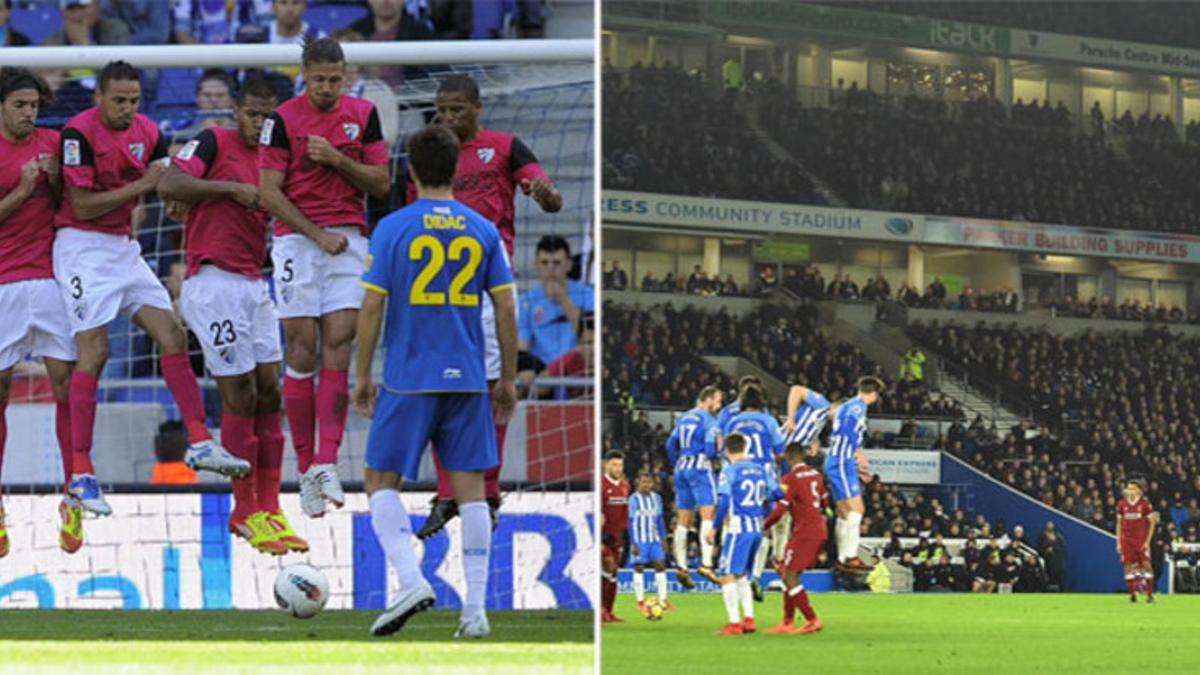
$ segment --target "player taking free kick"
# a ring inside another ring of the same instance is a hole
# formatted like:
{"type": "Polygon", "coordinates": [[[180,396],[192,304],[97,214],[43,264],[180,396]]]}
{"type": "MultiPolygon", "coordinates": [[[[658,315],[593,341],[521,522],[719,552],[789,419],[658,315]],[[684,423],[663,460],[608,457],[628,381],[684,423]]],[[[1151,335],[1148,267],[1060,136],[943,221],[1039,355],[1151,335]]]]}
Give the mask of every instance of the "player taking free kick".
{"type": "Polygon", "coordinates": [[[452,133],[441,126],[430,126],[416,133],[408,141],[410,172],[419,192],[419,200],[380,221],[372,239],[362,282],[367,290],[358,322],[359,338],[354,402],[361,414],[373,418],[366,451],[365,489],[369,495],[373,530],[400,580],[399,595],[371,628],[378,637],[396,632],[414,614],[433,606],[435,596],[431,586],[422,576],[413,551],[411,522],[399,493],[403,478],[415,479],[426,444],[432,443],[449,475],[462,520],[462,552],[467,591],[456,637],[485,637],[490,631],[485,611],[492,524],[485,499],[484,472],[499,463],[492,423],[510,417],[516,403],[517,331],[512,272],[498,232],[489,221],[453,199],[452,183],[460,145],[452,133]],[[503,367],[488,401],[480,298],[485,292],[492,298],[503,367]],[[388,299],[382,391],[378,396],[370,371],[384,316],[384,299],[388,299]]]}

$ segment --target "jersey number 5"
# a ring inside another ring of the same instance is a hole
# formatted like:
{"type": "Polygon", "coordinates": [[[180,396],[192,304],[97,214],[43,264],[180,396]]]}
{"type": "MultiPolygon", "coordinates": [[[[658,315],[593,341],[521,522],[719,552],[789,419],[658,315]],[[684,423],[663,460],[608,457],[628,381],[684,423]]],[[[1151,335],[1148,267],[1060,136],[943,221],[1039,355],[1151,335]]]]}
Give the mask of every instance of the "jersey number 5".
{"type": "Polygon", "coordinates": [[[410,305],[447,305],[447,293],[427,291],[428,286],[441,271],[447,258],[452,261],[466,260],[465,264],[450,282],[448,297],[450,305],[474,307],[479,305],[479,294],[462,292],[473,277],[483,259],[482,245],[474,238],[467,236],[460,236],[451,240],[448,251],[444,248],[440,240],[431,235],[422,235],[415,238],[409,246],[409,261],[422,261],[425,257],[425,252],[429,251],[429,258],[414,282],[410,292],[410,305]]]}

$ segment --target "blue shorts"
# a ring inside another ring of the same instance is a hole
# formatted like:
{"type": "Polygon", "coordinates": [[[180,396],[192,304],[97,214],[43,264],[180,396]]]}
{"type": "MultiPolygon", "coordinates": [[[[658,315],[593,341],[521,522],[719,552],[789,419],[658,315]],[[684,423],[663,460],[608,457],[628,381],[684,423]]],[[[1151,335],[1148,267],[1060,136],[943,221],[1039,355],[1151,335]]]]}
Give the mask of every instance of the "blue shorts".
{"type": "Polygon", "coordinates": [[[641,543],[637,544],[638,554],[635,556],[631,556],[631,560],[630,564],[635,566],[646,565],[662,561],[666,558],[663,546],[661,542],[653,542],[649,543],[641,543]]]}
{"type": "Polygon", "coordinates": [[[748,533],[727,533],[723,536],[719,569],[716,573],[720,576],[731,575],[741,577],[750,575],[754,559],[762,541],[762,532],[750,532],[748,533]]]}
{"type": "Polygon", "coordinates": [[[713,472],[709,469],[686,469],[675,472],[676,507],[680,509],[693,510],[702,506],[716,506],[716,484],[713,472]]]}
{"type": "Polygon", "coordinates": [[[858,465],[856,461],[827,461],[824,466],[827,482],[832,498],[836,501],[844,501],[862,495],[862,486],[858,474],[858,465]]]}
{"type": "Polygon", "coordinates": [[[467,472],[483,471],[499,465],[492,409],[487,395],[482,393],[442,394],[401,394],[381,389],[373,417],[366,449],[366,467],[376,471],[401,473],[407,480],[415,480],[427,444],[432,443],[442,466],[450,471],[467,472]]]}

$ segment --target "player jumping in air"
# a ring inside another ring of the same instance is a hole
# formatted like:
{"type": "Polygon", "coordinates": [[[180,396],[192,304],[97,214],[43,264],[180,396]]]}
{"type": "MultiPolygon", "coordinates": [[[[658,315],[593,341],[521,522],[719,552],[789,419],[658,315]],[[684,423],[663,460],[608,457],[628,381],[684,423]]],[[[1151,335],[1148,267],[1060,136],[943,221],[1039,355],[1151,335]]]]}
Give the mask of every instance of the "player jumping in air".
{"type": "Polygon", "coordinates": [[[419,200],[380,221],[372,239],[362,283],[367,290],[359,319],[359,339],[354,400],[360,413],[373,419],[366,451],[365,489],[369,495],[373,530],[400,579],[400,594],[370,629],[377,637],[398,631],[411,616],[434,605],[434,591],[421,574],[412,545],[411,522],[399,495],[402,478],[415,479],[426,445],[431,442],[448,472],[462,519],[462,556],[467,588],[457,637],[485,637],[490,631],[485,611],[492,524],[485,499],[484,472],[499,463],[492,422],[510,416],[516,404],[517,331],[512,272],[499,235],[491,222],[454,200],[452,186],[459,146],[453,133],[433,125],[414,134],[407,143],[411,175],[419,190],[419,200]],[[488,398],[480,299],[484,293],[492,295],[497,335],[501,346],[501,375],[488,398]],[[389,298],[382,393],[377,397],[370,370],[384,313],[384,300],[389,298]]]}
{"type": "MultiPolygon", "coordinates": [[[[454,132],[461,144],[460,158],[454,181],[454,194],[457,199],[496,225],[511,260],[514,256],[515,220],[514,200],[517,188],[531,197],[545,213],[556,213],[562,209],[562,197],[530,149],[516,136],[482,127],[480,118],[483,107],[478,84],[469,75],[452,75],[441,82],[436,96],[437,122],[454,132]]],[[[417,534],[423,539],[438,532],[457,515],[456,503],[452,498],[447,472],[438,464],[438,489],[430,516],[417,534]]],[[[502,463],[486,474],[487,499],[495,522],[500,504],[499,474],[502,466],[506,424],[497,422],[495,430],[502,463]]],[[[490,300],[484,297],[483,316],[487,353],[487,376],[490,382],[499,376],[499,347],[492,329],[490,300]]],[[[409,188],[409,199],[413,198],[413,187],[409,188]]]]}
{"type": "Polygon", "coordinates": [[[214,127],[203,131],[180,149],[157,188],[161,197],[182,205],[187,212],[185,231],[185,272],[180,301],[182,316],[201,342],[207,368],[216,380],[222,402],[221,442],[232,454],[253,464],[251,473],[232,480],[234,504],[229,529],[261,552],[280,555],[292,550],[307,551],[309,545],[294,532],[280,509],[278,499],[284,441],[281,428],[279,379],[282,356],[277,315],[261,270],[265,259],[268,214],[259,207],[257,157],[258,140],[263,123],[277,105],[273,88],[264,80],[250,80],[241,87],[234,106],[237,128],[214,127]]]}
{"type": "Polygon", "coordinates": [[[836,503],[837,519],[834,532],[838,550],[838,568],[848,572],[864,572],[869,567],[860,560],[857,553],[861,534],[860,527],[865,510],[862,494],[862,483],[870,478],[868,463],[862,447],[864,433],[866,429],[868,407],[877,401],[883,389],[883,383],[878,377],[868,376],[858,380],[858,394],[839,405],[834,419],[830,445],[824,464],[824,468],[832,496],[836,503]]]}
{"type": "Polygon", "coordinates": [[[1145,594],[1147,603],[1154,603],[1153,586],[1154,581],[1150,557],[1150,545],[1159,516],[1152,508],[1139,482],[1131,479],[1126,485],[1124,497],[1117,504],[1117,518],[1116,547],[1125,571],[1125,579],[1131,602],[1136,602],[1138,590],[1145,594]]]}
{"type": "MultiPolygon", "coordinates": [[[[718,489],[719,499],[716,517],[718,523],[724,523],[720,567],[718,572],[729,623],[716,635],[738,635],[755,632],[752,590],[748,578],[755,555],[762,542],[763,520],[766,503],[776,501],[783,496],[777,483],[764,464],[746,453],[752,444],[748,438],[735,431],[725,439],[725,449],[731,463],[723,468],[718,489]]],[[[710,542],[716,538],[711,530],[708,535],[710,542]]]]}
{"type": "Polygon", "coordinates": [[[673,544],[678,580],[686,587],[694,586],[687,569],[687,538],[694,512],[698,511],[701,519],[700,528],[701,560],[697,572],[715,583],[717,579],[712,567],[714,547],[707,539],[707,533],[713,529],[716,500],[716,483],[713,471],[713,461],[717,459],[717,444],[719,433],[714,415],[721,407],[723,392],[715,386],[707,386],[700,391],[695,408],[680,416],[666,444],[668,459],[675,467],[676,525],[673,535],[673,544]]]}
{"type": "MultiPolygon", "coordinates": [[[[61,520],[59,543],[64,552],[73,553],[83,544],[81,507],[67,489],[72,471],[72,452],[69,407],[69,384],[76,353],[65,306],[53,277],[52,250],[54,238],[54,216],[61,194],[59,132],[35,127],[40,107],[51,102],[51,90],[40,77],[22,68],[0,68],[0,296],[0,434],[0,465],[2,469],[7,430],[5,414],[14,367],[27,352],[43,359],[50,378],[56,405],[56,433],[61,455],[64,477],[64,497],[59,508],[61,520]]],[[[7,554],[10,546],[0,504],[0,558],[7,554]]]]}
{"type": "Polygon", "coordinates": [[[345,498],[336,464],[346,422],[348,374],[358,311],[364,297],[359,279],[368,247],[363,193],[382,198],[390,192],[387,152],[376,107],[367,100],[341,94],[347,68],[341,46],[329,37],[306,43],[301,61],[307,91],[281,105],[263,124],[258,161],[262,204],[274,217],[273,273],[286,340],[286,371],[283,387],[284,406],[297,457],[303,513],[311,517],[324,516],[326,500],[341,508],[345,498]],[[314,437],[319,426],[319,443],[314,452],[314,437]],[[321,368],[315,388],[313,382],[318,364],[321,368]]]}
{"type": "Polygon", "coordinates": [[[618,451],[611,451],[605,456],[603,469],[601,522],[602,534],[602,596],[601,623],[624,622],[613,613],[618,586],[617,573],[624,556],[624,543],[627,530],[630,487],[623,474],[624,456],[618,451]]]}
{"type": "MultiPolygon", "coordinates": [[[[811,454],[817,454],[819,450],[820,436],[826,425],[832,407],[826,397],[819,393],[800,385],[794,385],[790,388],[787,404],[787,414],[784,425],[784,433],[787,444],[799,443],[811,454]]],[[[771,554],[777,565],[783,560],[789,540],[791,521],[790,513],[785,511],[774,527],[768,529],[767,535],[771,542],[771,554]]]]}
{"type": "Polygon", "coordinates": [[[807,593],[800,580],[803,571],[814,566],[825,544],[827,533],[824,511],[830,501],[821,474],[807,461],[819,462],[819,454],[811,447],[796,441],[786,447],[786,458],[792,470],[783,477],[782,486],[785,495],[765,521],[764,526],[769,528],[786,514],[791,514],[791,530],[782,559],[782,577],[784,585],[784,617],[780,624],[766,631],[767,633],[804,634],[820,631],[823,626],[813,610],[807,593]],[[797,629],[793,623],[797,608],[805,618],[805,624],[797,629]]]}
{"type": "Polygon", "coordinates": [[[78,361],[70,382],[70,415],[74,455],[70,491],[86,510],[103,516],[112,512],[104,498],[90,458],[96,411],[98,379],[108,357],[108,325],[120,312],[148,333],[160,350],[161,373],[185,422],[190,442],[185,460],[191,467],[237,477],[250,472],[250,462],[233,456],[212,440],[205,423],[205,413],[197,381],[189,365],[186,334],[174,313],[170,295],[141,256],[140,245],[131,239],[133,212],[141,197],[154,191],[165,170],[166,144],[154,121],[137,112],[141,92],[139,71],[124,61],[114,61],[105,66],[98,75],[97,106],[71,118],[62,132],[62,154],[65,197],[56,217],[57,233],[53,249],[55,277],[65,302],[78,351],[78,361]]]}
{"type": "Polygon", "coordinates": [[[727,433],[728,424],[732,418],[741,412],[742,406],[740,395],[747,385],[752,384],[758,385],[761,389],[762,385],[761,379],[753,375],[745,375],[739,379],[736,390],[734,400],[720,410],[718,417],[718,428],[723,438],[727,433]]]}
{"type": "MultiPolygon", "coordinates": [[[[748,383],[739,394],[740,411],[730,419],[726,428],[727,435],[740,434],[746,438],[748,445],[747,452],[750,460],[761,464],[764,470],[775,481],[780,474],[778,464],[786,443],[777,421],[773,416],[765,411],[765,393],[760,384],[748,383]]],[[[755,548],[749,583],[755,601],[763,602],[764,594],[760,579],[764,569],[769,548],[764,545],[755,548]]]]}
{"type": "Polygon", "coordinates": [[[669,608],[667,601],[667,581],[664,545],[666,531],[662,498],[654,489],[654,479],[648,474],[642,474],[638,479],[638,489],[629,499],[629,529],[631,536],[631,554],[633,570],[633,586],[639,610],[645,610],[645,569],[648,564],[654,569],[658,598],[665,609],[669,608]]]}

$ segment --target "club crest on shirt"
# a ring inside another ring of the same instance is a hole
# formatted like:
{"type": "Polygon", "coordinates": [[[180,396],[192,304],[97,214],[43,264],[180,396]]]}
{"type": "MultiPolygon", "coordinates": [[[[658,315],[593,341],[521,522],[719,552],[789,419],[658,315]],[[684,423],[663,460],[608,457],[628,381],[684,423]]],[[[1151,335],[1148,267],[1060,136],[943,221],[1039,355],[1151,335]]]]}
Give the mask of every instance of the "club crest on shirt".
{"type": "Polygon", "coordinates": [[[68,139],[64,141],[63,150],[64,158],[63,163],[68,166],[79,166],[81,162],[81,151],[79,141],[75,139],[68,139]]]}
{"type": "Polygon", "coordinates": [[[495,148],[488,147],[486,148],[481,148],[477,149],[477,156],[484,164],[488,164],[495,156],[496,152],[495,148]]]}
{"type": "Polygon", "coordinates": [[[139,160],[143,159],[145,148],[145,144],[138,142],[140,143],[133,143],[129,144],[128,149],[131,155],[132,155],[139,160]]]}
{"type": "Polygon", "coordinates": [[[359,125],[355,123],[343,123],[342,127],[347,137],[352,141],[358,138],[360,129],[359,125]]]}
{"type": "Polygon", "coordinates": [[[274,124],[274,119],[269,118],[264,121],[260,134],[259,143],[262,145],[269,145],[271,141],[274,124]]]}
{"type": "Polygon", "coordinates": [[[191,140],[181,148],[176,157],[181,160],[191,160],[199,144],[199,140],[191,140]]]}

